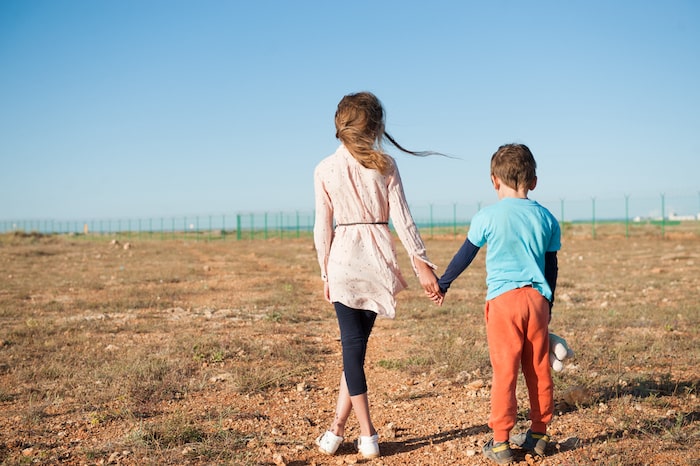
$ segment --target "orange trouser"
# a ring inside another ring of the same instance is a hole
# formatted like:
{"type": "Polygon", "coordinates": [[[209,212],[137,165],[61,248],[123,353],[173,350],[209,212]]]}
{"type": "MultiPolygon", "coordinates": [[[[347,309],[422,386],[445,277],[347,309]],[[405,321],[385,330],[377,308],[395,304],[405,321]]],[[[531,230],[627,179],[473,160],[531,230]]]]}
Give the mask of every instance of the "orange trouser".
{"type": "Polygon", "coordinates": [[[493,371],[491,394],[491,412],[488,425],[494,431],[494,442],[508,441],[510,432],[516,423],[517,413],[516,387],[519,370],[521,366],[529,394],[531,429],[535,432],[546,433],[546,425],[552,420],[553,406],[553,382],[551,376],[549,360],[549,343],[548,326],[550,314],[549,302],[533,287],[524,287],[504,293],[486,303],[485,314],[489,353],[493,371]]]}

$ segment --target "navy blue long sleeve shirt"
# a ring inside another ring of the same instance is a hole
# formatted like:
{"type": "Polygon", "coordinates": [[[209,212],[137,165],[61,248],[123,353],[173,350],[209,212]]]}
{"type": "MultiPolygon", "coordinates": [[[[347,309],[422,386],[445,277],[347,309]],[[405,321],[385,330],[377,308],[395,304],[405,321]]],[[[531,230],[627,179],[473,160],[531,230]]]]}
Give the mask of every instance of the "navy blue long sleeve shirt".
{"type": "MultiPolygon", "coordinates": [[[[445,272],[437,282],[442,293],[446,293],[453,281],[468,267],[481,249],[466,239],[449,264],[445,272]]],[[[558,274],[558,261],[556,251],[545,253],[545,267],[544,274],[549,286],[552,291],[552,304],[554,301],[554,295],[558,274]]]]}

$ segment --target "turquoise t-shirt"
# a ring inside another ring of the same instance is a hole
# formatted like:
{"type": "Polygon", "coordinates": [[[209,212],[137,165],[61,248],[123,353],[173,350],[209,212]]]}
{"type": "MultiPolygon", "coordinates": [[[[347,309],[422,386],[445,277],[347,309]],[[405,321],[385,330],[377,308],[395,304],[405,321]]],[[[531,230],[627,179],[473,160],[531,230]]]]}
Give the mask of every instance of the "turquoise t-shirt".
{"type": "Polygon", "coordinates": [[[492,299],[507,291],[529,285],[536,289],[548,300],[552,301],[552,292],[544,276],[545,252],[558,251],[561,247],[561,233],[558,221],[548,210],[535,201],[527,199],[505,198],[495,204],[484,208],[475,214],[471,221],[467,237],[470,242],[480,248],[487,244],[486,260],[487,284],[488,289],[486,300],[492,299]]]}

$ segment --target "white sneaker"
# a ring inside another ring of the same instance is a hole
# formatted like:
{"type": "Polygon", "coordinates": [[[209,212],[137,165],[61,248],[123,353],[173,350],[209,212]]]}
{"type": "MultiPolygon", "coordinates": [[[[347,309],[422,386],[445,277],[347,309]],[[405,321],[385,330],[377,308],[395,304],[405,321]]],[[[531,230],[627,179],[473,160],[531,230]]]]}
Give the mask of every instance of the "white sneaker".
{"type": "Polygon", "coordinates": [[[354,443],[359,453],[366,459],[370,459],[379,457],[380,453],[378,443],[378,434],[375,434],[371,436],[360,436],[358,440],[354,443]]]}
{"type": "Polygon", "coordinates": [[[332,431],[327,431],[316,439],[316,443],[319,447],[319,451],[328,455],[334,455],[338,448],[342,443],[344,439],[342,436],[336,436],[332,431]]]}

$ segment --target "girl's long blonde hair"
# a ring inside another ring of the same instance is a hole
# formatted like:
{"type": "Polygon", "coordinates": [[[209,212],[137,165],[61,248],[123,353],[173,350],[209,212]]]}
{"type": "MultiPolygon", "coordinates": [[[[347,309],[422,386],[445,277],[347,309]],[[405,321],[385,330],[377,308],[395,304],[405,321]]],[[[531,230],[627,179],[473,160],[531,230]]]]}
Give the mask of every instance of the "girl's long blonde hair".
{"type": "Polygon", "coordinates": [[[400,150],[411,155],[424,156],[438,153],[426,151],[416,152],[405,149],[394,140],[385,130],[385,119],[383,106],[377,97],[368,91],[345,95],[339,102],[335,116],[336,136],[346,147],[356,160],[365,167],[378,170],[381,174],[388,174],[392,167],[391,158],[383,151],[382,142],[385,137],[393,145],[400,150]]]}

